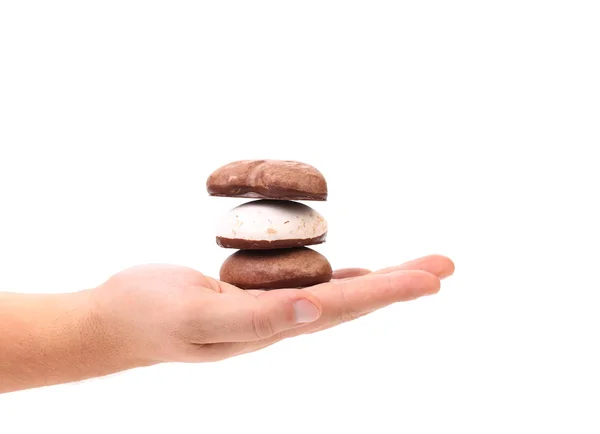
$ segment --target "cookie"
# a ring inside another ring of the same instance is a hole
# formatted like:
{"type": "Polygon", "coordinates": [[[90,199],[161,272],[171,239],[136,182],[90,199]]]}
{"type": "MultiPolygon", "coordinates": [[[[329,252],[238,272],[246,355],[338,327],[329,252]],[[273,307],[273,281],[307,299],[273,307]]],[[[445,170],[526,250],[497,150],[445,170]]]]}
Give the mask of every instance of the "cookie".
{"type": "Polygon", "coordinates": [[[226,248],[257,250],[288,248],[319,244],[325,242],[327,234],[327,222],[322,215],[310,207],[299,202],[276,200],[255,200],[238,206],[227,213],[219,220],[216,232],[216,241],[219,246],[226,248]]]}
{"type": "Polygon", "coordinates": [[[206,186],[208,193],[213,196],[237,197],[263,199],[282,200],[292,200],[323,201],[327,200],[328,191],[326,181],[322,173],[312,166],[301,162],[284,160],[238,160],[225,165],[214,171],[207,179],[206,186]]]}
{"type": "Polygon", "coordinates": [[[328,260],[321,254],[307,247],[271,250],[238,250],[227,258],[222,265],[220,271],[220,280],[229,283],[243,289],[260,289],[269,290],[285,288],[302,288],[330,281],[332,277],[332,268],[328,260]]]}

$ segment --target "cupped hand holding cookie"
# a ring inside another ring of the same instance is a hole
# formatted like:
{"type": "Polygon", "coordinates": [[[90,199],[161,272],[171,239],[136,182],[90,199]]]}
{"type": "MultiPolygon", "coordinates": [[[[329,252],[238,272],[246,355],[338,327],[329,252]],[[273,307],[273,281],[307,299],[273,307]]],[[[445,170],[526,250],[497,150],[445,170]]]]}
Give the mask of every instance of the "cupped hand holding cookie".
{"type": "Polygon", "coordinates": [[[290,337],[322,330],[347,322],[397,302],[407,301],[439,292],[440,280],[452,274],[455,268],[451,259],[433,254],[398,266],[373,272],[363,269],[348,269],[335,271],[332,281],[305,288],[273,291],[245,290],[209,277],[189,268],[169,266],[150,266],[136,267],[117,274],[92,292],[94,328],[104,334],[99,342],[109,342],[106,347],[117,349],[122,360],[139,365],[146,365],[163,362],[205,362],[219,360],[258,350],[290,337]]]}

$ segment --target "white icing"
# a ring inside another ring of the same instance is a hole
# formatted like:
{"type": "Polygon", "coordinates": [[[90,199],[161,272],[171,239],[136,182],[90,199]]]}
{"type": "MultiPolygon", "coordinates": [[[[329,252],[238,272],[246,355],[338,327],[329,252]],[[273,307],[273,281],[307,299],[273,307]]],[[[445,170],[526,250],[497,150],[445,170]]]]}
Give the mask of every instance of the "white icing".
{"type": "Polygon", "coordinates": [[[327,232],[327,223],[323,216],[309,206],[293,201],[257,200],[242,204],[226,213],[219,221],[216,232],[218,237],[252,240],[261,240],[270,241],[290,239],[299,239],[316,238],[327,232]]]}

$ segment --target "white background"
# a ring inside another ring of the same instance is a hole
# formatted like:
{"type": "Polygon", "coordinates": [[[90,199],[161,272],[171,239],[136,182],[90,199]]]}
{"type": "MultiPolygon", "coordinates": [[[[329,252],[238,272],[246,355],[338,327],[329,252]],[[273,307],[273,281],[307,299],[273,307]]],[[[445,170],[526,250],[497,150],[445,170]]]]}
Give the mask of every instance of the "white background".
{"type": "Polygon", "coordinates": [[[309,162],[325,173],[330,187],[330,201],[314,206],[330,220],[329,242],[319,248],[337,268],[351,266],[380,268],[433,252],[448,255],[456,262],[456,275],[443,283],[440,295],[391,307],[363,319],[320,334],[294,339],[254,354],[215,364],[158,366],[76,384],[0,396],[0,433],[161,432],[343,433],[540,432],[598,433],[600,429],[598,355],[599,175],[597,151],[600,144],[600,17],[594,1],[362,1],[269,1],[118,1],[0,2],[0,289],[23,292],[73,291],[94,286],[125,267],[148,262],[167,262],[191,266],[214,276],[228,252],[215,246],[213,229],[216,216],[240,202],[206,197],[205,181],[210,172],[228,161],[245,158],[284,158],[309,162]]]}

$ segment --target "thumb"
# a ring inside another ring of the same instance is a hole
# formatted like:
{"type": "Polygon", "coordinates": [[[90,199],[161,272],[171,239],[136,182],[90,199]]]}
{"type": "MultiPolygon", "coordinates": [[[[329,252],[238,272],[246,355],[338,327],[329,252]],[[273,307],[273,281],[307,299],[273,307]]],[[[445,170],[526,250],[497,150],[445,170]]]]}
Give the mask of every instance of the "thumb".
{"type": "Polygon", "coordinates": [[[257,295],[243,294],[221,294],[209,310],[209,316],[204,323],[210,331],[205,337],[212,343],[223,342],[238,342],[258,340],[268,338],[287,330],[315,321],[320,318],[322,311],[321,304],[317,297],[310,293],[299,289],[288,289],[266,291],[257,295]]]}

